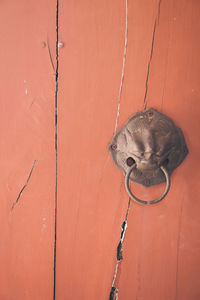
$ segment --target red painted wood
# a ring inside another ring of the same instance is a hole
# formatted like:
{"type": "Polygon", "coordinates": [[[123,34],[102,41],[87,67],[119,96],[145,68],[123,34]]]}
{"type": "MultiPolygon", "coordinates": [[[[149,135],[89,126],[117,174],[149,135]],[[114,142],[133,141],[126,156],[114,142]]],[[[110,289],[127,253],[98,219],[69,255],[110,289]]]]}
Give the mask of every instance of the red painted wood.
{"type": "MultiPolygon", "coordinates": [[[[124,43],[125,19],[125,1],[96,1],[59,1],[59,41],[65,45],[59,49],[58,104],[58,168],[56,286],[56,300],[99,299],[108,299],[116,262],[116,249],[121,232],[120,226],[124,219],[128,203],[128,197],[123,184],[124,178],[113,162],[107,148],[113,136],[116,122],[124,43]]],[[[180,167],[173,173],[171,190],[165,200],[158,205],[149,208],[143,207],[131,202],[127,232],[124,244],[124,259],[120,266],[116,284],[119,289],[119,300],[158,300],[198,300],[200,296],[199,274],[200,264],[200,236],[198,182],[199,156],[200,144],[198,136],[199,127],[200,99],[199,77],[200,61],[199,19],[200,5],[198,1],[177,0],[159,1],[136,0],[128,2],[128,42],[118,128],[122,126],[131,115],[143,109],[148,65],[149,71],[147,106],[155,108],[169,116],[183,130],[189,149],[189,155],[180,167]],[[150,56],[155,21],[156,22],[152,60],[150,56]]],[[[0,260],[0,300],[12,300],[53,299],[54,277],[54,221],[56,173],[55,138],[55,92],[56,1],[43,1],[39,3],[21,0],[1,3],[0,17],[1,65],[1,86],[0,93],[1,117],[0,121],[1,135],[0,165],[1,169],[0,193],[1,197],[0,222],[1,227],[0,260]],[[49,48],[52,56],[51,62],[49,48]]],[[[162,193],[163,185],[149,188],[144,188],[134,184],[134,191],[140,198],[151,199],[162,193]]]]}
{"type": "MultiPolygon", "coordinates": [[[[128,200],[123,184],[123,175],[114,165],[107,150],[108,143],[112,138],[116,120],[118,95],[121,74],[124,39],[125,17],[125,1],[78,1],[62,1],[60,9],[60,38],[66,45],[60,52],[59,93],[59,116],[58,131],[59,135],[58,212],[57,277],[57,299],[108,299],[116,261],[116,248],[120,234],[120,226],[124,218],[128,200]]],[[[182,128],[187,141],[190,153],[184,162],[173,174],[171,190],[166,198],[161,204],[151,208],[143,208],[131,202],[128,229],[124,247],[124,259],[121,265],[117,283],[119,290],[119,299],[127,300],[131,299],[167,299],[195,300],[199,299],[199,218],[198,181],[197,177],[199,144],[198,136],[199,94],[199,55],[200,45],[198,35],[200,25],[199,20],[200,4],[196,1],[170,1],[160,2],[160,16],[158,1],[128,1],[128,41],[124,82],[121,100],[119,126],[123,125],[129,116],[143,109],[147,69],[151,51],[154,23],[157,17],[153,54],[150,66],[147,99],[147,107],[153,107],[166,114],[174,120],[176,124],[182,128]]],[[[160,194],[163,186],[144,188],[134,185],[136,193],[145,199],[151,199],[160,194]]]]}
{"type": "Polygon", "coordinates": [[[35,1],[1,1],[0,18],[1,33],[0,38],[1,49],[0,54],[1,76],[0,101],[1,113],[0,123],[1,133],[0,161],[1,169],[0,192],[1,205],[0,212],[0,263],[1,267],[0,276],[0,300],[13,300],[52,299],[53,291],[53,257],[54,235],[54,202],[55,180],[54,123],[54,106],[55,78],[50,61],[48,50],[43,43],[47,43],[47,35],[55,63],[55,17],[56,5],[55,1],[48,1],[47,9],[47,1],[33,2],[35,1]],[[35,160],[35,166],[29,181],[13,210],[11,209],[27,180],[35,160]]]}

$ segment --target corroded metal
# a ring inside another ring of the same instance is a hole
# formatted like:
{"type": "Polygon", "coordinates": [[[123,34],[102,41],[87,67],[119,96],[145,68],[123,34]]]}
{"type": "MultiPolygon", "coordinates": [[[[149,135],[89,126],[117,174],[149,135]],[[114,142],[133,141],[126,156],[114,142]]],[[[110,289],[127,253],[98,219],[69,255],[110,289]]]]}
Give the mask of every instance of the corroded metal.
{"type": "Polygon", "coordinates": [[[128,121],[115,135],[109,146],[109,148],[115,164],[124,172],[125,176],[132,166],[135,165],[130,175],[130,180],[146,186],[158,184],[165,181],[165,177],[160,168],[162,166],[166,169],[169,175],[180,165],[188,153],[188,151],[182,131],[175,125],[171,119],[151,108],[143,112],[133,115],[128,121]]]}
{"type": "Polygon", "coordinates": [[[129,183],[129,179],[132,172],[135,167],[135,165],[133,165],[129,170],[125,177],[125,186],[128,194],[131,199],[141,204],[145,205],[150,204],[150,205],[155,204],[159,202],[164,199],[168,192],[169,192],[170,186],[170,178],[168,173],[166,169],[162,166],[160,166],[160,170],[162,171],[166,178],[166,184],[165,189],[161,196],[160,195],[157,199],[149,201],[145,201],[138,198],[134,195],[130,188],[129,183]]]}

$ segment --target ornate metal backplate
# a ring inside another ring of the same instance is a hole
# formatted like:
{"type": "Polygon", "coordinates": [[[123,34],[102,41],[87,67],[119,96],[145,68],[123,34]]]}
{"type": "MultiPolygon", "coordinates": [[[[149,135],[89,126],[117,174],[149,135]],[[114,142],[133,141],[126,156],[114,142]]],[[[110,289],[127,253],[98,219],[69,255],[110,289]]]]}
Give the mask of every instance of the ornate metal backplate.
{"type": "Polygon", "coordinates": [[[180,165],[188,153],[188,151],[182,131],[176,127],[172,120],[151,108],[143,112],[133,115],[128,121],[115,135],[109,146],[109,149],[115,163],[126,175],[130,168],[135,164],[135,167],[131,173],[130,178],[133,181],[145,186],[149,186],[161,183],[161,182],[165,181],[165,177],[163,173],[160,169],[161,165],[168,171],[169,175],[180,165]]]}

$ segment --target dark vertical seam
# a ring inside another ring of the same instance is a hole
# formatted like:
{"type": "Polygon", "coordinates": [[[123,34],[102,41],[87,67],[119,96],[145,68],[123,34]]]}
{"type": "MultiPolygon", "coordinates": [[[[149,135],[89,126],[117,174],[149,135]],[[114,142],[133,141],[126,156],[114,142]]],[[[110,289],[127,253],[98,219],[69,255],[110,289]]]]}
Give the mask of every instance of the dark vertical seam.
{"type": "Polygon", "coordinates": [[[56,163],[55,192],[55,197],[54,224],[54,273],[53,271],[54,276],[53,283],[53,300],[57,299],[56,298],[56,253],[57,247],[56,249],[57,243],[57,200],[58,180],[58,135],[57,137],[58,131],[57,123],[58,115],[57,117],[58,101],[58,77],[59,59],[58,51],[59,31],[59,19],[58,21],[59,15],[59,0],[57,0],[56,5],[56,80],[55,99],[55,153],[56,163]]]}

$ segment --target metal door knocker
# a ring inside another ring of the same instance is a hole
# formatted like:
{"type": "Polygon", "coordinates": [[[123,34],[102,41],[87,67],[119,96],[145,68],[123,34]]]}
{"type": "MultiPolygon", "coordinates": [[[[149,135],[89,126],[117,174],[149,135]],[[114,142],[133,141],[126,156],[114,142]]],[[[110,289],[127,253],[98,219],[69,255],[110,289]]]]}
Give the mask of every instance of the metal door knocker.
{"type": "Polygon", "coordinates": [[[125,174],[125,186],[129,195],[133,200],[142,204],[154,204],[160,202],[167,194],[170,188],[170,176],[174,169],[180,165],[188,153],[188,151],[182,131],[177,127],[175,125],[171,119],[151,108],[143,112],[133,115],[128,121],[115,135],[109,146],[109,149],[115,163],[125,174]],[[139,200],[132,192],[129,185],[130,180],[147,187],[149,186],[158,184],[166,181],[166,186],[164,192],[158,199],[150,201],[139,200]]]}

